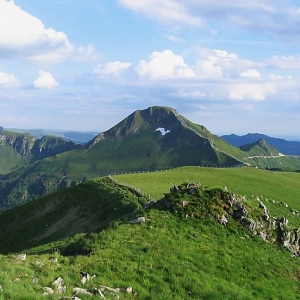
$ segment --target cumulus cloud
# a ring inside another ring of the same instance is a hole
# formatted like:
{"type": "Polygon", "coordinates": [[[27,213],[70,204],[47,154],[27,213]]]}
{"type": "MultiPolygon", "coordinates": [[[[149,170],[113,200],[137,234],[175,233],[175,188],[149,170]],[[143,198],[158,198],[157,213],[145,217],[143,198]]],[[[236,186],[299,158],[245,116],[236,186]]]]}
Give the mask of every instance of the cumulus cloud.
{"type": "Polygon", "coordinates": [[[8,87],[10,86],[14,86],[18,85],[18,79],[12,74],[11,74],[0,72],[0,86],[8,87]]]}
{"type": "Polygon", "coordinates": [[[65,33],[49,28],[45,28],[44,24],[37,18],[29,14],[16,5],[13,1],[0,0],[0,55],[3,57],[9,57],[27,59],[40,63],[56,63],[72,55],[81,54],[90,55],[94,55],[94,54],[90,46],[86,47],[76,48],[68,39],[65,33]]]}
{"type": "Polygon", "coordinates": [[[166,50],[161,52],[156,51],[152,53],[148,61],[141,60],[136,68],[137,74],[141,77],[145,77],[156,80],[157,79],[185,78],[190,78],[195,76],[194,70],[187,65],[184,61],[183,57],[176,55],[170,50],[166,50]]]}
{"type": "Polygon", "coordinates": [[[94,68],[93,73],[101,76],[102,75],[107,75],[118,76],[124,71],[129,68],[132,64],[130,63],[126,63],[119,61],[113,61],[115,62],[111,62],[104,65],[99,64],[94,68]]]}
{"type": "Polygon", "coordinates": [[[198,59],[196,64],[197,74],[198,78],[208,78],[212,79],[219,78],[226,76],[230,74],[236,73],[236,68],[244,64],[239,60],[237,64],[238,56],[234,53],[228,53],[227,51],[218,49],[198,49],[198,59]]]}
{"type": "Polygon", "coordinates": [[[50,73],[42,70],[40,70],[39,73],[39,77],[33,82],[33,86],[38,89],[51,89],[55,88],[58,84],[57,82],[50,73]]]}
{"type": "Polygon", "coordinates": [[[243,77],[259,78],[260,76],[260,72],[258,70],[254,69],[248,69],[244,71],[239,74],[243,77]]]}
{"type": "Polygon", "coordinates": [[[262,101],[266,99],[267,95],[276,93],[276,89],[274,85],[270,84],[255,84],[243,83],[241,84],[232,84],[229,89],[229,91],[228,98],[232,100],[239,100],[237,101],[245,100],[262,101]]]}

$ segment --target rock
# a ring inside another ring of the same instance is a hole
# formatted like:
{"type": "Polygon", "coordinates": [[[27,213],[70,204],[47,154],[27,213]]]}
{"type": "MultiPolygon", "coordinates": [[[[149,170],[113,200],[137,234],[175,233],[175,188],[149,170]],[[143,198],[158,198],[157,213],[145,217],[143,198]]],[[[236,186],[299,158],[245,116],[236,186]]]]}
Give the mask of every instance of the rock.
{"type": "Polygon", "coordinates": [[[265,221],[269,221],[269,212],[267,208],[262,201],[258,198],[259,203],[259,207],[262,208],[264,212],[263,216],[262,216],[265,221]]]}
{"type": "Polygon", "coordinates": [[[47,295],[54,294],[54,290],[53,289],[49,287],[45,287],[44,289],[45,291],[43,295],[47,295]]]}
{"type": "Polygon", "coordinates": [[[100,289],[103,291],[107,290],[108,291],[115,293],[119,294],[118,293],[120,292],[120,288],[112,288],[107,286],[101,285],[100,284],[100,289]]]}
{"type": "Polygon", "coordinates": [[[51,257],[53,258],[49,258],[49,262],[52,263],[57,263],[58,261],[59,260],[55,257],[51,257]]]}
{"type": "Polygon", "coordinates": [[[288,226],[288,222],[289,222],[287,218],[283,217],[277,220],[285,226],[288,226]]]}
{"type": "Polygon", "coordinates": [[[86,296],[91,296],[94,294],[92,293],[87,290],[82,288],[75,287],[74,286],[73,291],[75,295],[73,296],[77,296],[79,294],[88,295],[86,296]]]}
{"type": "Polygon", "coordinates": [[[240,205],[240,203],[236,203],[236,205],[237,209],[233,211],[232,215],[235,219],[239,220],[243,218],[247,217],[248,213],[248,212],[244,206],[245,205],[240,205]]]}
{"type": "Polygon", "coordinates": [[[221,225],[226,226],[228,222],[228,220],[225,215],[222,215],[221,218],[218,219],[218,221],[219,221],[221,225]]]}
{"type": "Polygon", "coordinates": [[[262,231],[260,232],[259,233],[259,237],[266,241],[267,239],[267,232],[266,231],[262,231]]]}
{"type": "Polygon", "coordinates": [[[26,260],[26,254],[19,254],[18,256],[17,254],[17,259],[24,261],[26,260]]]}
{"type": "Polygon", "coordinates": [[[39,281],[39,279],[35,277],[36,278],[34,278],[30,281],[34,284],[37,284],[39,281]]]}
{"type": "Polygon", "coordinates": [[[253,232],[255,231],[256,227],[256,222],[252,219],[248,218],[250,219],[246,218],[242,218],[240,221],[241,224],[246,228],[253,232]]]}
{"type": "Polygon", "coordinates": [[[64,284],[64,280],[60,277],[59,277],[53,281],[52,284],[55,287],[56,291],[57,294],[61,294],[65,292],[66,292],[66,286],[62,285],[64,284]]]}
{"type": "Polygon", "coordinates": [[[99,297],[101,298],[105,298],[105,297],[101,291],[102,290],[96,289],[98,288],[93,288],[92,290],[93,294],[101,296],[99,297]]]}
{"type": "Polygon", "coordinates": [[[88,281],[90,280],[90,275],[86,272],[82,272],[81,270],[80,274],[81,278],[81,282],[83,285],[88,281]]]}
{"type": "Polygon", "coordinates": [[[146,222],[146,218],[144,217],[140,217],[138,218],[137,218],[133,220],[129,221],[129,223],[133,224],[146,222]]]}
{"type": "Polygon", "coordinates": [[[39,266],[37,267],[42,267],[44,265],[39,261],[35,261],[35,265],[39,266]]]}
{"type": "Polygon", "coordinates": [[[148,201],[148,202],[144,204],[143,208],[145,209],[149,209],[150,208],[156,204],[156,201],[155,200],[152,200],[148,201]]]}
{"type": "Polygon", "coordinates": [[[232,193],[229,201],[228,199],[228,203],[230,206],[231,207],[235,205],[239,204],[239,202],[237,196],[238,195],[233,194],[232,193]]]}

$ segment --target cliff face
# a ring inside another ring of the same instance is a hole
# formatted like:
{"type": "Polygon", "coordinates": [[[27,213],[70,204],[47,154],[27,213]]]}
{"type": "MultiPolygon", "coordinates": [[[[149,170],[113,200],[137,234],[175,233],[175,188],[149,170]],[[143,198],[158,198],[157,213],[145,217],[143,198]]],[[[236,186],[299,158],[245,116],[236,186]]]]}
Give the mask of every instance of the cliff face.
{"type": "Polygon", "coordinates": [[[0,134],[0,146],[8,146],[12,148],[18,153],[23,156],[27,156],[31,155],[31,151],[37,139],[37,138],[27,135],[21,135],[11,134],[8,132],[2,131],[0,134]]]}
{"type": "Polygon", "coordinates": [[[44,136],[42,139],[36,140],[31,150],[31,154],[36,158],[40,159],[52,156],[81,147],[82,146],[71,141],[65,141],[64,139],[57,137],[48,136],[44,136]]]}
{"type": "Polygon", "coordinates": [[[0,146],[6,146],[10,147],[22,156],[32,156],[31,162],[33,161],[52,156],[68,151],[69,151],[77,148],[81,146],[72,142],[68,142],[63,139],[58,137],[46,136],[41,139],[35,137],[27,134],[18,134],[8,131],[0,130],[0,146]]]}

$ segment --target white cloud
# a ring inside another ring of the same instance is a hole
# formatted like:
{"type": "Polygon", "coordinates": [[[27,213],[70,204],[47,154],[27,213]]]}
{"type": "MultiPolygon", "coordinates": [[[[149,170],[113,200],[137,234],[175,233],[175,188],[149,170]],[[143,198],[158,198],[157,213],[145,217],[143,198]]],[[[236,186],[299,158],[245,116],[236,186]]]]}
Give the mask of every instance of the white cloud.
{"type": "Polygon", "coordinates": [[[166,50],[161,52],[154,51],[151,55],[149,61],[141,60],[136,68],[136,71],[140,77],[147,77],[151,79],[160,79],[183,78],[190,78],[195,76],[194,70],[187,65],[184,61],[183,57],[176,55],[170,50],[166,50]]]}
{"type": "Polygon", "coordinates": [[[256,84],[243,83],[239,84],[232,84],[229,89],[229,93],[228,95],[229,99],[233,100],[237,100],[239,101],[243,100],[262,101],[266,99],[267,95],[272,94],[276,92],[274,85],[270,84],[256,84]]]}
{"type": "Polygon", "coordinates": [[[171,0],[119,0],[120,3],[126,7],[135,11],[138,13],[141,13],[159,21],[165,23],[174,24],[182,24],[190,26],[194,26],[198,27],[203,25],[202,21],[200,17],[191,15],[187,10],[186,5],[181,3],[181,1],[171,0]]]}
{"type": "Polygon", "coordinates": [[[266,60],[266,65],[269,67],[273,68],[290,69],[299,69],[300,67],[300,56],[272,56],[272,57],[266,60]]]}
{"type": "Polygon", "coordinates": [[[227,25],[255,32],[261,34],[270,34],[279,36],[285,39],[294,36],[300,37],[300,32],[298,29],[300,25],[300,20],[298,17],[300,9],[296,9],[292,1],[254,0],[250,1],[232,0],[183,0],[118,0],[122,5],[134,11],[147,16],[162,23],[170,23],[177,26],[186,25],[196,27],[200,26],[206,29],[211,25],[210,29],[213,33],[217,24],[227,25]]]}
{"type": "Polygon", "coordinates": [[[116,61],[108,63],[106,65],[102,65],[100,64],[95,67],[93,71],[94,74],[101,75],[108,75],[117,76],[127,69],[133,64],[129,63],[126,63],[119,61],[116,61]]]}
{"type": "Polygon", "coordinates": [[[258,70],[254,69],[248,69],[244,71],[239,74],[243,77],[259,78],[260,76],[260,72],[258,70]]]}
{"type": "Polygon", "coordinates": [[[216,78],[220,78],[227,74],[231,72],[231,70],[236,68],[237,64],[238,56],[234,53],[229,53],[226,51],[218,49],[198,49],[198,53],[199,57],[196,68],[197,70],[197,74],[198,78],[208,78],[212,79],[216,78]]]}
{"type": "Polygon", "coordinates": [[[14,86],[18,85],[18,79],[12,74],[11,74],[0,72],[0,86],[6,86],[4,87],[14,86]]]}
{"type": "Polygon", "coordinates": [[[184,98],[196,99],[205,98],[207,95],[202,91],[183,91],[183,90],[176,93],[171,94],[175,96],[177,97],[184,98]]]}
{"type": "Polygon", "coordinates": [[[33,82],[33,86],[36,88],[41,89],[51,89],[55,88],[58,84],[56,81],[50,73],[42,70],[40,70],[39,73],[39,77],[33,82]]]}
{"type": "Polygon", "coordinates": [[[23,10],[12,1],[0,0],[0,54],[2,57],[27,59],[39,63],[45,63],[50,64],[59,62],[69,57],[83,57],[86,61],[88,57],[94,59],[96,55],[95,51],[91,45],[84,47],[75,47],[68,39],[66,34],[60,31],[57,31],[51,28],[45,28],[44,24],[37,18],[29,14],[23,10]]]}
{"type": "Polygon", "coordinates": [[[177,36],[171,35],[166,35],[166,38],[171,41],[177,43],[181,43],[185,42],[185,40],[177,36]]]}

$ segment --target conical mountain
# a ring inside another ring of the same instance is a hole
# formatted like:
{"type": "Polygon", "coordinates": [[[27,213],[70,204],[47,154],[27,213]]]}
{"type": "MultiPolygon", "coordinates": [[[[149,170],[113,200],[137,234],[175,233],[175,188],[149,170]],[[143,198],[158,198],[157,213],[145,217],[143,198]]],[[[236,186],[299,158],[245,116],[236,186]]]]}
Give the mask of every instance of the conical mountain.
{"type": "Polygon", "coordinates": [[[241,146],[240,147],[241,150],[245,152],[250,156],[277,156],[280,154],[278,150],[270,145],[263,139],[259,139],[259,140],[253,143],[248,144],[241,146]]]}
{"type": "Polygon", "coordinates": [[[97,136],[88,144],[84,146],[78,145],[76,149],[51,156],[25,166],[9,174],[0,177],[0,211],[38,198],[61,189],[72,186],[91,178],[115,173],[163,170],[183,166],[235,166],[243,164],[243,152],[210,132],[204,126],[196,124],[183,117],[174,109],[167,107],[156,106],[141,110],[137,110],[113,127],[97,136]]]}
{"type": "Polygon", "coordinates": [[[156,106],[141,110],[137,110],[115,126],[107,131],[100,134],[92,140],[88,147],[90,155],[106,156],[106,164],[110,160],[119,162],[119,166],[126,169],[130,168],[138,170],[150,170],[171,168],[186,165],[227,166],[231,166],[240,164],[239,156],[236,148],[229,145],[221,139],[211,133],[203,126],[198,125],[191,122],[182,116],[174,109],[167,107],[156,106]],[[235,153],[237,156],[233,157],[235,153]]]}

